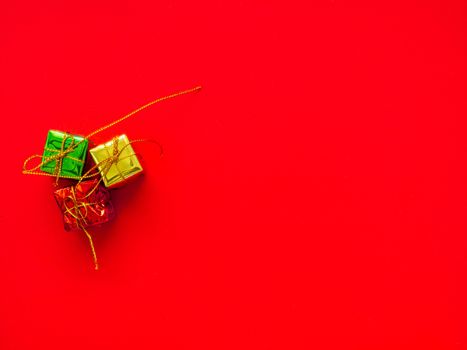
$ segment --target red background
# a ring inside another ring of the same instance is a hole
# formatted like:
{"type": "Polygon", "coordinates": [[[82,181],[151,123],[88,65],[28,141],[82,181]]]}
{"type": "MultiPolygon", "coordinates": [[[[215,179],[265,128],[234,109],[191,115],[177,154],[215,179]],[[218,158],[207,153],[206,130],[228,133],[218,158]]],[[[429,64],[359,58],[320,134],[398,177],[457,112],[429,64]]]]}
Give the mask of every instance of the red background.
{"type": "Polygon", "coordinates": [[[0,334],[0,349],[466,349],[467,236],[466,87],[466,5],[464,1],[197,1],[162,0],[158,1],[10,2],[2,4],[0,13],[2,156],[0,334]],[[102,270],[95,272],[84,234],[64,232],[59,212],[52,196],[52,179],[21,175],[22,160],[42,149],[48,128],[85,134],[155,98],[200,84],[204,91],[166,102],[95,138],[98,143],[124,132],[131,138],[153,137],[164,145],[165,155],[161,160],[152,146],[135,145],[142,155],[146,176],[112,194],[119,215],[114,222],[93,233],[102,270]]]}

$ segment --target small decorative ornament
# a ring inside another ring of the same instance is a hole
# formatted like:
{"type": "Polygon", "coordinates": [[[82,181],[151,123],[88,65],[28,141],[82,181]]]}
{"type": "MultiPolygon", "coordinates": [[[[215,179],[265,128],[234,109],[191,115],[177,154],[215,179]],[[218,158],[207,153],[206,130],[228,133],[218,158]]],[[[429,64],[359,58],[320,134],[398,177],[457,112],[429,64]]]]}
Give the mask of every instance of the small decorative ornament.
{"type": "Polygon", "coordinates": [[[54,195],[57,203],[63,214],[65,230],[80,230],[84,232],[89,241],[94,261],[95,270],[99,268],[96,254],[91,234],[86,230],[90,227],[101,225],[111,220],[115,215],[114,208],[110,200],[110,189],[122,186],[130,180],[142,173],[143,169],[131,144],[138,142],[155,142],[160,148],[162,155],[162,148],[155,140],[145,139],[129,140],[125,134],[113,138],[109,141],[93,148],[89,152],[95,163],[88,171],[84,172],[89,141],[93,136],[118,124],[130,118],[139,112],[159,102],[198,91],[202,88],[199,86],[194,88],[175,93],[155,100],[100,128],[83,137],[76,135],[54,130],[49,131],[43,153],[42,155],[35,154],[26,159],[23,165],[23,174],[55,177],[55,185],[58,185],[60,177],[77,181],[74,185],[55,190],[54,195]],[[32,166],[29,164],[36,159],[41,159],[40,163],[32,166]]]}
{"type": "Polygon", "coordinates": [[[56,190],[54,194],[56,201],[63,214],[64,225],[66,231],[75,230],[81,230],[85,233],[89,240],[95,265],[95,269],[98,269],[98,264],[93,242],[91,236],[87,230],[88,227],[104,224],[112,219],[115,215],[113,206],[110,200],[110,192],[100,185],[98,179],[81,182],[75,185],[56,190]]]}
{"type": "Polygon", "coordinates": [[[82,137],[65,133],[60,131],[50,130],[48,134],[42,157],[42,162],[40,169],[45,172],[52,174],[58,178],[61,177],[68,177],[75,178],[81,176],[83,171],[86,157],[86,153],[88,146],[88,140],[82,137]]]}
{"type": "Polygon", "coordinates": [[[131,145],[135,141],[131,142],[126,135],[120,135],[105,143],[92,148],[89,152],[93,159],[102,177],[105,186],[109,188],[114,188],[122,185],[135,176],[142,173],[143,169],[131,145]]]}

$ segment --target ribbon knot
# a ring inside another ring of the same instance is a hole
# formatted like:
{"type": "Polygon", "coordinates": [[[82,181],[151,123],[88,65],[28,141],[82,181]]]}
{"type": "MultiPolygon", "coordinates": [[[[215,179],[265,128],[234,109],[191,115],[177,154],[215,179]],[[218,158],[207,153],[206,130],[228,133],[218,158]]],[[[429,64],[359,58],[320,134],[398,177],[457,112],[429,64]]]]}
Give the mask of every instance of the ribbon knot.
{"type": "Polygon", "coordinates": [[[109,167],[115,163],[118,163],[120,155],[123,150],[119,150],[118,146],[119,142],[119,138],[117,136],[112,139],[112,154],[108,161],[108,167],[109,167]]]}
{"type": "Polygon", "coordinates": [[[96,163],[96,168],[98,168],[103,165],[103,167],[101,171],[102,177],[105,177],[110,170],[111,167],[115,164],[118,172],[120,176],[124,179],[124,176],[117,165],[120,159],[120,156],[122,152],[126,147],[124,146],[120,151],[119,148],[119,138],[115,136],[112,140],[112,153],[109,152],[108,148],[106,148],[107,152],[109,156],[101,162],[97,164],[96,163]]]}
{"type": "Polygon", "coordinates": [[[65,133],[62,142],[60,150],[57,155],[53,156],[56,162],[53,174],[56,176],[56,186],[58,183],[63,164],[63,161],[66,156],[70,153],[74,151],[75,145],[75,141],[74,137],[69,135],[70,134],[65,133]],[[70,145],[66,148],[65,149],[66,142],[70,137],[72,141],[71,141],[70,145]]]}

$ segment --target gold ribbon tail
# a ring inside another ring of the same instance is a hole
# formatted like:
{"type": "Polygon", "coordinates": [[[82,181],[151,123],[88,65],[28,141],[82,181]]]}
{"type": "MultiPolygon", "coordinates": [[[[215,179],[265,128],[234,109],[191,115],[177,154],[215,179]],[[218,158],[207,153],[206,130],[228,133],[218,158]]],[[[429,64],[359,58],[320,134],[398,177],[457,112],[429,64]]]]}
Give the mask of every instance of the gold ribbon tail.
{"type": "Polygon", "coordinates": [[[81,228],[86,235],[89,241],[92,254],[94,262],[95,268],[95,270],[98,270],[99,268],[97,257],[93,242],[92,237],[88,231],[82,226],[81,227],[81,228]]]}
{"type": "MultiPolygon", "coordinates": [[[[91,178],[97,174],[89,174],[86,176],[68,176],[61,174],[63,163],[63,159],[66,157],[75,161],[84,162],[80,159],[76,159],[68,154],[72,152],[76,149],[76,147],[93,136],[118,124],[132,117],[136,114],[158,103],[184,95],[197,92],[201,90],[201,86],[197,86],[192,88],[174,93],[154,100],[140,107],[112,122],[92,132],[83,138],[82,140],[75,143],[72,135],[65,134],[60,150],[52,150],[58,153],[47,157],[41,155],[33,155],[26,159],[23,164],[22,174],[48,176],[55,177],[55,183],[58,184],[59,178],[67,178],[81,181],[85,178],[91,178]],[[56,165],[53,173],[39,171],[42,165],[51,161],[56,161],[56,165]],[[27,166],[30,161],[38,158],[42,160],[39,164],[29,168],[27,166]],[[68,147],[64,147],[68,138],[71,138],[72,140],[68,147]]],[[[162,147],[160,146],[162,155],[162,147]]]]}
{"type": "Polygon", "coordinates": [[[203,88],[200,86],[196,86],[196,87],[189,89],[177,92],[170,95],[165,96],[152,101],[142,106],[120,118],[94,131],[86,136],[85,138],[88,139],[95,135],[120,123],[136,114],[145,109],[166,100],[172,99],[176,97],[196,92],[200,91],[203,88]]]}

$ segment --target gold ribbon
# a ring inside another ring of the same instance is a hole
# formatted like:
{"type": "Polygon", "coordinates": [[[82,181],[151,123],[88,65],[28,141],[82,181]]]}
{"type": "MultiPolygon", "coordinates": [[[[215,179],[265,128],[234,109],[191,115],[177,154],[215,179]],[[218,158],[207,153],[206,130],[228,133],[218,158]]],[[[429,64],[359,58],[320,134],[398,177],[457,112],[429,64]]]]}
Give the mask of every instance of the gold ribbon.
{"type": "Polygon", "coordinates": [[[117,136],[112,139],[112,154],[110,154],[108,147],[104,147],[109,155],[110,156],[97,163],[87,171],[84,175],[79,178],[78,184],[82,182],[83,180],[95,177],[96,175],[101,174],[100,178],[97,182],[92,191],[96,190],[97,188],[106,176],[112,166],[115,165],[117,169],[118,173],[122,180],[126,179],[125,175],[123,174],[117,164],[122,160],[136,156],[136,153],[132,153],[123,157],[121,157],[122,152],[129,146],[134,143],[141,142],[149,142],[157,144],[160,150],[160,157],[163,153],[163,148],[157,141],[150,139],[143,139],[131,140],[120,149],[118,147],[119,143],[119,139],[117,136]]]}
{"type": "MultiPolygon", "coordinates": [[[[109,156],[103,160],[98,163],[95,167],[99,169],[102,167],[100,171],[102,178],[106,177],[107,174],[110,170],[114,164],[119,175],[122,180],[126,179],[125,175],[122,173],[118,165],[121,160],[129,158],[137,155],[134,153],[124,156],[126,157],[121,157],[122,152],[133,143],[138,142],[149,142],[152,140],[131,140],[126,144],[119,150],[119,140],[118,135],[112,139],[112,153],[110,153],[109,148],[104,146],[104,148],[109,156]]],[[[160,148],[160,149],[162,153],[162,148],[160,148]]]]}
{"type": "Polygon", "coordinates": [[[76,143],[73,140],[69,147],[65,148],[65,137],[62,143],[62,146],[60,150],[55,150],[57,154],[44,158],[42,155],[36,154],[29,157],[24,161],[22,173],[30,175],[49,176],[56,178],[56,184],[58,184],[58,179],[61,178],[80,180],[91,177],[91,176],[86,177],[82,176],[81,177],[75,176],[60,175],[62,169],[63,159],[66,157],[75,160],[77,159],[68,155],[76,149],[76,147],[93,136],[122,122],[130,118],[139,112],[163,101],[187,94],[199,91],[202,86],[198,86],[191,89],[180,91],[154,100],[144,105],[116,120],[92,132],[76,143]],[[39,170],[41,166],[53,160],[57,162],[53,174],[40,171],[39,170]],[[41,158],[42,160],[40,164],[28,168],[28,164],[33,160],[33,159],[41,158]]]}
{"type": "Polygon", "coordinates": [[[71,135],[65,132],[61,145],[60,150],[53,149],[45,147],[45,150],[51,152],[56,152],[56,154],[46,157],[39,155],[32,155],[26,159],[23,165],[23,173],[27,174],[42,175],[46,175],[56,177],[56,181],[55,184],[57,185],[60,177],[64,177],[74,179],[76,179],[76,177],[60,175],[63,163],[64,158],[68,158],[77,162],[84,163],[84,161],[75,157],[69,155],[69,153],[73,152],[74,150],[81,141],[75,144],[75,138],[71,135]],[[38,172],[41,166],[50,162],[55,160],[55,165],[54,170],[52,174],[43,172],[38,172]],[[41,158],[42,162],[30,169],[26,169],[26,166],[32,159],[41,158]],[[66,142],[68,139],[72,140],[69,146],[65,148],[66,142]]]}
{"type": "MultiPolygon", "coordinates": [[[[94,177],[100,173],[100,171],[92,173],[95,169],[104,164],[107,173],[113,164],[118,164],[119,160],[135,155],[133,154],[120,159],[120,155],[123,149],[127,147],[126,144],[119,152],[118,147],[118,140],[113,142],[113,151],[111,156],[93,167],[83,175],[79,177],[75,176],[60,175],[62,168],[64,158],[67,157],[76,161],[84,162],[83,161],[69,155],[79,145],[93,136],[122,122],[130,118],[141,111],[163,101],[187,94],[199,91],[202,86],[198,86],[193,88],[174,93],[154,100],[144,105],[116,120],[92,132],[76,143],[74,138],[69,146],[65,148],[66,139],[73,136],[65,134],[60,150],[50,150],[58,153],[48,157],[37,154],[29,157],[24,161],[23,166],[22,173],[29,175],[50,176],[56,178],[57,185],[59,178],[63,178],[79,180],[77,186],[82,180],[94,177]],[[56,161],[54,171],[52,174],[41,171],[38,171],[42,165],[46,164],[54,160],[56,161]],[[39,164],[28,168],[28,164],[33,160],[41,157],[42,161],[39,164]]],[[[93,257],[96,271],[98,267],[97,257],[91,235],[86,229],[87,223],[86,218],[89,209],[93,210],[92,203],[87,203],[76,199],[75,191],[75,187],[72,187],[72,194],[67,197],[74,205],[70,207],[66,206],[66,212],[76,219],[78,227],[85,233],[89,241],[93,257]]],[[[86,198],[96,191],[102,179],[102,177],[87,195],[82,199],[86,198]]],[[[135,142],[148,141],[152,140],[135,140],[129,142],[128,145],[135,142]]],[[[160,145],[159,146],[162,154],[162,149],[160,145]]],[[[119,172],[123,179],[123,174],[119,172]]]]}
{"type": "Polygon", "coordinates": [[[71,187],[71,194],[64,198],[64,202],[65,210],[64,215],[68,214],[74,218],[77,223],[77,227],[81,229],[86,235],[89,241],[96,271],[99,267],[97,259],[97,255],[94,246],[91,234],[85,229],[88,224],[87,218],[89,210],[93,211],[97,214],[100,214],[95,210],[94,206],[99,203],[93,202],[89,203],[83,200],[86,199],[97,190],[98,186],[96,186],[83,197],[77,199],[75,190],[77,185],[71,187]],[[71,202],[72,206],[68,206],[69,202],[71,202]]]}
{"type": "Polygon", "coordinates": [[[156,142],[159,146],[162,155],[162,147],[156,141],[148,140],[134,140],[130,141],[119,150],[118,145],[119,141],[118,137],[114,137],[112,141],[112,156],[108,150],[110,156],[102,161],[96,164],[81,177],[76,185],[71,187],[71,194],[64,199],[65,211],[64,215],[69,214],[76,220],[78,228],[80,228],[86,235],[89,241],[96,271],[99,267],[97,257],[91,234],[85,229],[88,224],[87,217],[89,210],[91,210],[98,214],[93,207],[98,203],[90,203],[83,201],[93,194],[98,188],[112,165],[115,164],[122,179],[126,179],[123,173],[118,169],[118,161],[137,155],[133,153],[124,157],[120,157],[123,150],[131,144],[137,142],[156,142]],[[84,179],[95,176],[100,173],[102,175],[89,192],[78,200],[76,197],[75,189],[84,179]],[[104,164],[104,169],[99,172],[98,168],[104,164]],[[72,206],[68,206],[69,202],[71,202],[72,206]],[[92,173],[97,169],[98,171],[96,173],[92,173]]]}

